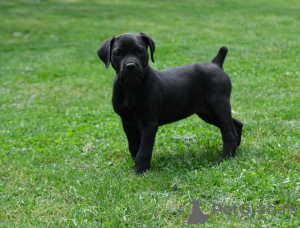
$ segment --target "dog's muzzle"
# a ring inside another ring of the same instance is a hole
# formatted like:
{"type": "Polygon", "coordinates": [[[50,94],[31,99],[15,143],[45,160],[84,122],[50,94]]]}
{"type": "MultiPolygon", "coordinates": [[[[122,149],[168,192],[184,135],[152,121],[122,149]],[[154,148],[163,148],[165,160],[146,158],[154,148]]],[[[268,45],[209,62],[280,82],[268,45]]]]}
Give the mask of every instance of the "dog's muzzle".
{"type": "Polygon", "coordinates": [[[120,79],[121,84],[125,86],[126,87],[137,87],[140,83],[143,77],[143,71],[142,69],[137,63],[133,62],[127,62],[122,68],[121,70],[120,79]]]}

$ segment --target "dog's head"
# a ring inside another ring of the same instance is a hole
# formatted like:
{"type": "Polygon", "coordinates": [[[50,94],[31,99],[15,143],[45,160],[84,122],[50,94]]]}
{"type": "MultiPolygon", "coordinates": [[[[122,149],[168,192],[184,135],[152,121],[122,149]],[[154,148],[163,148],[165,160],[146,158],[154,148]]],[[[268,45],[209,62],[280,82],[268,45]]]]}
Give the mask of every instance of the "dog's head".
{"type": "Polygon", "coordinates": [[[112,37],[105,41],[103,45],[99,48],[97,53],[99,57],[105,64],[107,69],[111,63],[117,74],[117,79],[123,86],[128,87],[137,87],[141,82],[143,78],[148,65],[149,56],[148,53],[148,45],[150,48],[151,58],[154,63],[153,55],[155,50],[155,44],[151,38],[147,35],[145,33],[133,34],[126,33],[116,37],[112,37]]]}

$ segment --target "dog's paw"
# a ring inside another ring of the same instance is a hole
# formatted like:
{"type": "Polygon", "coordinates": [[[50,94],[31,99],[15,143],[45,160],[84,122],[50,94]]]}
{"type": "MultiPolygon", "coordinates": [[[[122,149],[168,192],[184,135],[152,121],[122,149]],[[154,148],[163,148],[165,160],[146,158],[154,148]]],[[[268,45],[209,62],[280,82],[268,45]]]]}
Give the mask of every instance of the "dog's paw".
{"type": "Polygon", "coordinates": [[[233,159],[234,157],[234,155],[230,154],[231,155],[223,156],[217,163],[217,165],[221,165],[223,162],[227,160],[227,161],[233,159]]]}
{"type": "Polygon", "coordinates": [[[219,166],[223,163],[224,159],[223,158],[221,159],[217,162],[217,166],[219,166]]]}
{"type": "Polygon", "coordinates": [[[149,170],[150,169],[150,165],[151,159],[141,159],[140,157],[136,157],[135,162],[135,172],[138,176],[139,175],[149,170]]]}
{"type": "Polygon", "coordinates": [[[147,172],[150,168],[145,168],[139,169],[135,168],[135,170],[134,168],[135,174],[140,175],[147,172]]]}
{"type": "Polygon", "coordinates": [[[140,175],[146,172],[150,169],[150,166],[136,166],[135,164],[134,172],[135,170],[135,174],[140,175]]]}

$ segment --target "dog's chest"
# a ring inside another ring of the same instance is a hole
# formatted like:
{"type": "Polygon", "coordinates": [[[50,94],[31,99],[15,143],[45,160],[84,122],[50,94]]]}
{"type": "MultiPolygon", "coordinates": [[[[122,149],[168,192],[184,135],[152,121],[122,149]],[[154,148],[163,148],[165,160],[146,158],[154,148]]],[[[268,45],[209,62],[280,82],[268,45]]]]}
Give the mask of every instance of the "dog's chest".
{"type": "Polygon", "coordinates": [[[122,104],[123,104],[123,108],[124,107],[127,109],[131,109],[138,106],[140,103],[140,98],[134,94],[125,94],[122,104]]]}

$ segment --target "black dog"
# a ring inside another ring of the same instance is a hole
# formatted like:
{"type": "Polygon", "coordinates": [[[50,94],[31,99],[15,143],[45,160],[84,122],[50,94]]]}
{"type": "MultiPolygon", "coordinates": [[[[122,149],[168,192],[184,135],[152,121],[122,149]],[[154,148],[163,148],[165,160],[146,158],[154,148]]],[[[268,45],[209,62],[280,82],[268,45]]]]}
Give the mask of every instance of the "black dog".
{"type": "Polygon", "coordinates": [[[227,47],[222,47],[219,51],[218,55],[210,62],[197,63],[158,71],[151,68],[148,63],[148,45],[150,48],[151,58],[154,63],[153,55],[155,50],[155,44],[149,36],[143,33],[138,34],[123,34],[119,36],[108,39],[98,50],[98,55],[108,68],[111,63],[116,72],[116,76],[114,81],[112,102],[115,112],[121,117],[124,130],[128,140],[130,153],[135,160],[135,172],[139,174],[149,169],[155,140],[155,136],[159,126],[183,119],[192,115],[196,114],[205,121],[220,128],[223,141],[223,158],[234,157],[236,149],[240,144],[243,124],[239,120],[232,118],[230,101],[231,87],[230,77],[224,72],[222,66],[228,50],[227,47]]]}

